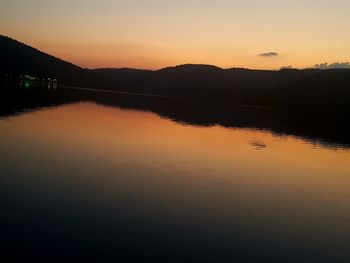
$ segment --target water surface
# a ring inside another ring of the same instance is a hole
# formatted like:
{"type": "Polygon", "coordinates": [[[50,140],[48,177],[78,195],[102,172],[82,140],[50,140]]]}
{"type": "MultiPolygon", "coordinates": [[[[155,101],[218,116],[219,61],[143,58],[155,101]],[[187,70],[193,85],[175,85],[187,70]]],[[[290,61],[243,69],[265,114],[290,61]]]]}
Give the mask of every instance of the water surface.
{"type": "Polygon", "coordinates": [[[11,257],[23,256],[53,261],[72,260],[100,260],[182,262],[350,262],[350,151],[346,148],[329,147],[294,136],[274,134],[268,131],[247,128],[203,127],[181,124],[150,112],[121,109],[88,102],[81,102],[56,107],[46,108],[12,117],[5,117],[0,120],[0,160],[1,228],[3,247],[11,257]]]}

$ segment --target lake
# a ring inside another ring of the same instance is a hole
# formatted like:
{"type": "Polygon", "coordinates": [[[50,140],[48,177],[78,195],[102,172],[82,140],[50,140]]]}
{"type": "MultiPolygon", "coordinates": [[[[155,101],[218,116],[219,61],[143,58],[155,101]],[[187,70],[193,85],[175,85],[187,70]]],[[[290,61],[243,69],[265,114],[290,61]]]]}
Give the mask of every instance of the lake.
{"type": "Polygon", "coordinates": [[[110,106],[84,101],[47,107],[5,116],[0,119],[0,151],[1,237],[3,254],[7,259],[32,258],[49,262],[85,261],[118,262],[325,262],[350,262],[350,148],[320,142],[303,137],[274,132],[264,129],[210,125],[203,126],[177,121],[149,111],[110,106]]]}

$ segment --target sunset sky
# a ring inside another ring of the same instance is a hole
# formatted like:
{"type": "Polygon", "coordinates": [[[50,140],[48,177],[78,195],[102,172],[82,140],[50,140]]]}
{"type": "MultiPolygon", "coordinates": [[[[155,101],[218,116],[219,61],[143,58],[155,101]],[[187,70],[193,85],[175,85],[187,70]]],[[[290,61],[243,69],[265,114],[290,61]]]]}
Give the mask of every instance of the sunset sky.
{"type": "Polygon", "coordinates": [[[42,0],[0,0],[0,34],[8,36],[81,66],[90,68],[107,67],[129,67],[155,69],[167,66],[188,63],[214,64],[221,67],[243,67],[265,69],[276,69],[283,66],[308,67],[321,63],[350,62],[350,0],[344,0],[178,0],[62,0],[58,1],[42,0]]]}

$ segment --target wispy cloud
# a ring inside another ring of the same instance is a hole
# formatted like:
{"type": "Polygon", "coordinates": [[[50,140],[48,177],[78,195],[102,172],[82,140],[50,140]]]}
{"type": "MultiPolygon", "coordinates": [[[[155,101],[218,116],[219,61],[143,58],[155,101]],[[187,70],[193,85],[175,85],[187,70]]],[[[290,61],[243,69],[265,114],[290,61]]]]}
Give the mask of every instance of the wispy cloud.
{"type": "Polygon", "coordinates": [[[288,65],[290,66],[284,66],[280,67],[280,70],[285,70],[296,69],[291,66],[293,65],[288,65]]]}
{"type": "Polygon", "coordinates": [[[258,56],[263,57],[270,58],[275,57],[279,55],[277,52],[266,52],[258,54],[258,56]]]}
{"type": "Polygon", "coordinates": [[[323,63],[314,65],[314,68],[323,69],[350,69],[350,62],[345,62],[343,63],[337,62],[329,64],[327,63],[323,63]]]}

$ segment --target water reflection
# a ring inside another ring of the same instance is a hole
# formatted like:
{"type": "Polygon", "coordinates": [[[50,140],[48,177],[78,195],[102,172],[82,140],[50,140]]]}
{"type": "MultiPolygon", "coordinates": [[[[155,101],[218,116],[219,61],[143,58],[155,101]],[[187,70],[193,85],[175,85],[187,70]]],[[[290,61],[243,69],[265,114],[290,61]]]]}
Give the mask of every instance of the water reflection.
{"type": "MultiPolygon", "coordinates": [[[[276,112],[270,109],[251,107],[236,107],[232,105],[222,104],[209,104],[198,101],[187,101],[169,97],[147,96],[114,92],[104,92],[93,90],[63,88],[49,89],[45,88],[38,89],[23,90],[3,89],[3,96],[1,97],[0,116],[6,117],[15,114],[19,114],[42,107],[48,107],[81,101],[91,101],[102,105],[106,105],[120,108],[154,112],[161,116],[185,125],[205,126],[208,127],[218,125],[223,127],[248,128],[271,131],[277,136],[293,135],[299,137],[307,143],[329,147],[334,149],[341,148],[348,148],[350,145],[350,133],[349,126],[345,120],[324,120],[324,122],[306,120],[301,116],[290,116],[276,112]]],[[[259,147],[255,143],[254,147],[259,147]]],[[[261,144],[259,148],[263,148],[261,144]]]]}
{"type": "Polygon", "coordinates": [[[245,128],[206,127],[180,124],[148,111],[129,110],[87,102],[78,103],[41,109],[28,114],[10,117],[0,123],[0,158],[1,224],[2,240],[6,241],[3,247],[13,255],[27,255],[31,258],[66,260],[118,261],[127,262],[139,261],[176,262],[280,262],[347,262],[350,258],[348,247],[350,240],[350,213],[348,206],[350,199],[350,151],[342,149],[334,150],[322,147],[315,148],[292,136],[277,136],[267,131],[245,128]],[[263,151],[257,151],[255,147],[265,147],[263,151]]]}

